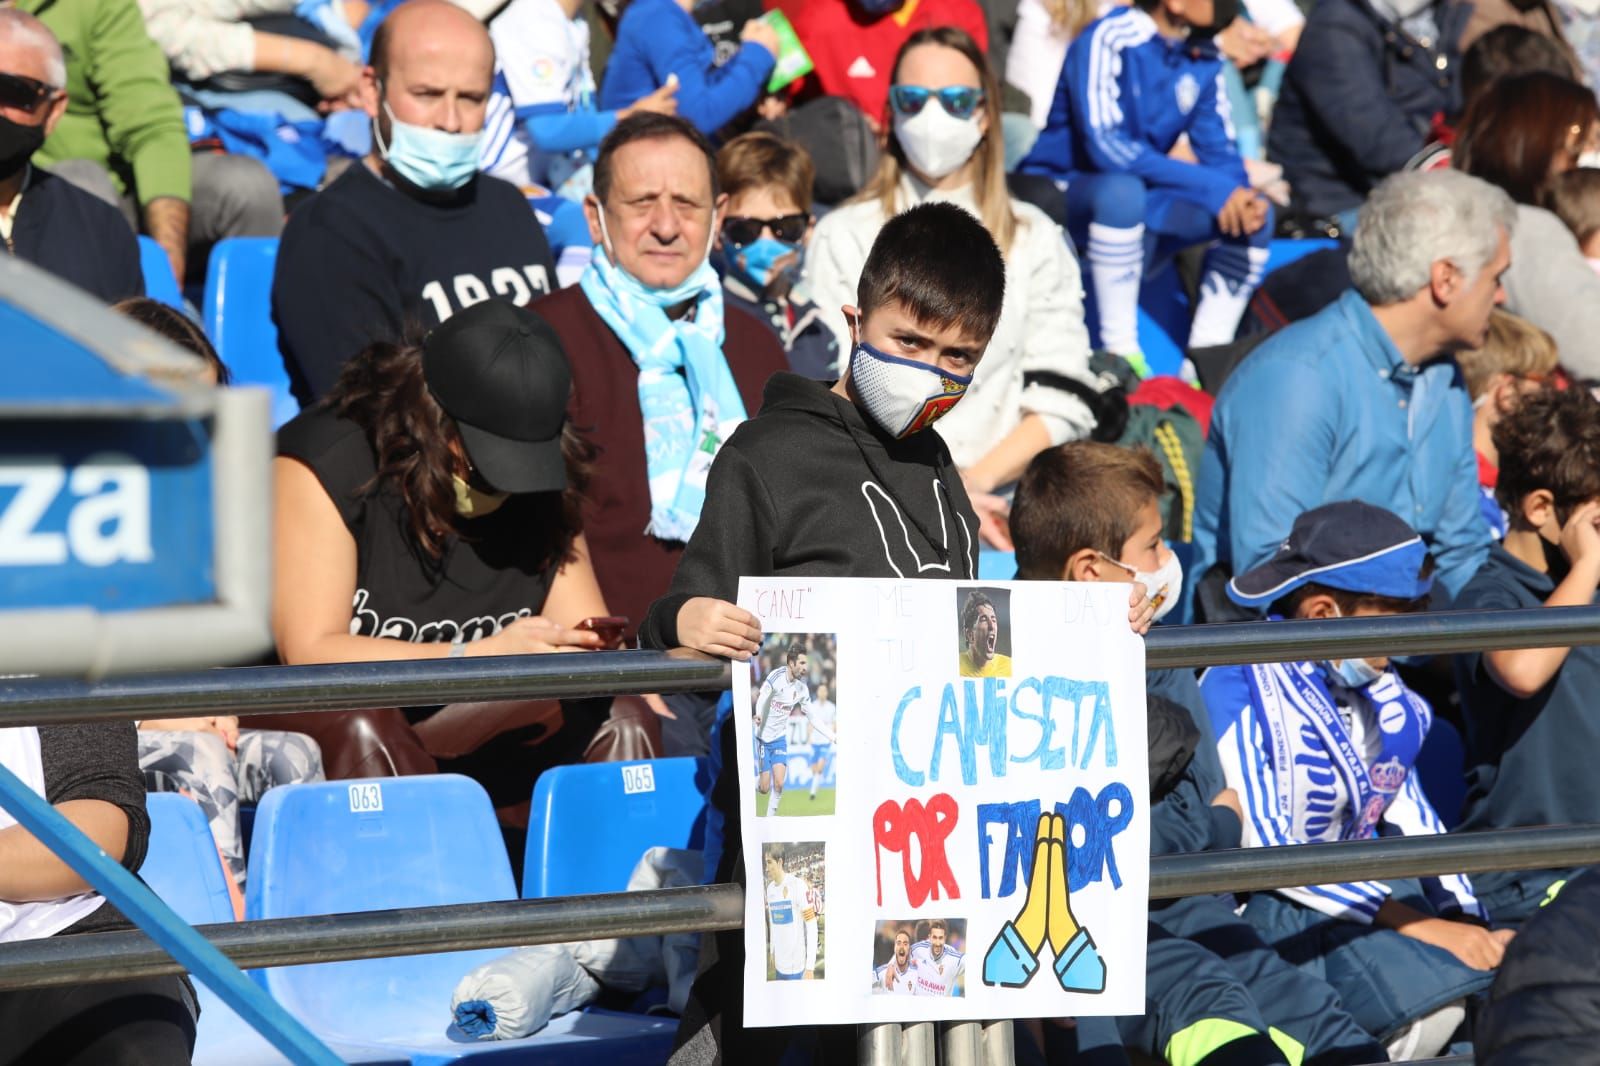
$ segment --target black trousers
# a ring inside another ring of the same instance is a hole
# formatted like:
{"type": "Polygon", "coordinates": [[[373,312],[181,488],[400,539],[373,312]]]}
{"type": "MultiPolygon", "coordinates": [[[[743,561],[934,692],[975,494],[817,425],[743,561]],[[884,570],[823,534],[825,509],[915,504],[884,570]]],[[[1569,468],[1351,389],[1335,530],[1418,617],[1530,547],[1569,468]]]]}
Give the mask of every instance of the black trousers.
{"type": "Polygon", "coordinates": [[[196,1030],[196,1008],[192,991],[179,976],[163,976],[118,982],[0,991],[0,1066],[186,1066],[190,1063],[196,1030]]]}

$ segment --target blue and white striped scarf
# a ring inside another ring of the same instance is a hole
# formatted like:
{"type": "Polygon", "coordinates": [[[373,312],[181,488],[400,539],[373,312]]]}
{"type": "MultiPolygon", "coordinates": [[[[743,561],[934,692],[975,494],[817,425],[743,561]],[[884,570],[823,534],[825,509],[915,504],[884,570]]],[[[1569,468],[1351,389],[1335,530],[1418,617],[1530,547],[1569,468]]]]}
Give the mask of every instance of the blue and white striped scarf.
{"type": "Polygon", "coordinates": [[[632,275],[614,265],[602,243],[579,283],[595,310],[626,347],[639,369],[638,382],[651,501],[649,534],[666,540],[687,541],[698,523],[710,465],[724,440],[748,415],[722,348],[725,335],[722,284],[706,260],[679,286],[666,290],[647,288],[632,275]],[[697,301],[692,313],[673,321],[664,309],[692,300],[697,301]]]}

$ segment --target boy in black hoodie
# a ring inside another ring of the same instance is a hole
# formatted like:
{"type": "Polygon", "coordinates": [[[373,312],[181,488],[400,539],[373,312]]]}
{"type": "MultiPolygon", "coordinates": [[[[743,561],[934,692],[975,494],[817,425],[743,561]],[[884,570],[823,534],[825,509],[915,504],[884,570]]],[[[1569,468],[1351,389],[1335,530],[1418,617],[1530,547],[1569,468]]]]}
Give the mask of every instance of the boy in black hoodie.
{"type": "MultiPolygon", "coordinates": [[[[945,443],[927,429],[962,398],[998,322],[1004,297],[1005,263],[991,235],[974,216],[948,203],[928,203],[896,216],[880,230],[858,283],[858,305],[844,307],[854,344],[844,376],[832,386],[781,372],[768,381],[760,414],[741,425],[722,446],[710,470],[703,511],[667,594],[652,605],[640,630],[641,645],[659,648],[682,646],[747,662],[759,648],[760,620],[734,603],[740,576],[808,575],[841,577],[976,579],[978,523],[945,443]]],[[[695,987],[680,1026],[675,1063],[774,1063],[799,1030],[747,1029],[742,1024],[743,933],[731,930],[706,939],[695,987]]],[[[722,730],[723,765],[710,800],[725,819],[725,840],[715,880],[743,884],[733,729],[722,730]]],[[[804,1031],[818,1041],[819,1061],[854,1061],[854,1028],[823,1027],[804,1031]]],[[[1138,594],[1129,615],[1136,628],[1147,624],[1152,607],[1138,594]]]]}

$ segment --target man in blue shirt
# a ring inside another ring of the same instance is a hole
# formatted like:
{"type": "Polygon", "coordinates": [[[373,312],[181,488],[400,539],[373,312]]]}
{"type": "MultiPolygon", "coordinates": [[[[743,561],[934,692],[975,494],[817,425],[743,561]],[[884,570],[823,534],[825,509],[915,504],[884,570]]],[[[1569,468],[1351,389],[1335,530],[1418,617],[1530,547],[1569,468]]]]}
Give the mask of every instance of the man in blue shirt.
{"type": "MultiPolygon", "coordinates": [[[[1471,405],[1452,353],[1481,346],[1486,341],[1490,311],[1505,298],[1499,279],[1509,265],[1514,206],[1501,190],[1456,171],[1396,174],[1378,187],[1363,207],[1349,262],[1354,288],[1318,314],[1284,329],[1257,348],[1232,375],[1217,398],[1198,483],[1192,570],[1200,587],[1214,565],[1234,574],[1259,565],[1281,545],[1297,515],[1329,502],[1358,498],[1397,513],[1424,538],[1437,563],[1439,584],[1454,598],[1486,558],[1491,536],[1479,510],[1471,405]]],[[[1201,611],[1217,621],[1210,595],[1200,590],[1201,611]]]]}

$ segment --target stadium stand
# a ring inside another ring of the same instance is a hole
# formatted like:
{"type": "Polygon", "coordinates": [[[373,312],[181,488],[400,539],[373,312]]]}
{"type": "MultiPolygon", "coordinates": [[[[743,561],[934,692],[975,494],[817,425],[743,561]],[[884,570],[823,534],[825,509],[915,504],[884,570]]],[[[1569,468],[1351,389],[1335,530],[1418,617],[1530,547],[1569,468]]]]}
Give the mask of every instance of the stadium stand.
{"type": "Polygon", "coordinates": [[[640,856],[651,846],[698,850],[704,846],[705,794],[712,784],[708,759],[674,758],[635,763],[608,763],[557,767],[542,775],[535,786],[524,865],[523,897],[536,898],[623,891],[640,856]]]}
{"type": "MultiPolygon", "coordinates": [[[[488,796],[477,783],[456,774],[283,786],[267,793],[257,811],[246,905],[247,918],[270,918],[483,902],[516,898],[511,867],[488,796]]],[[[664,1060],[676,1023],[602,1011],[575,1012],[555,1019],[539,1035],[519,1041],[475,1043],[450,1026],[450,995],[461,975],[502,953],[484,950],[273,969],[256,974],[273,996],[321,1037],[371,1049],[404,1052],[416,1066],[469,1058],[547,1064],[610,1062],[644,1066],[664,1060]]]]}
{"type": "Polygon", "coordinates": [[[212,251],[206,280],[203,322],[223,362],[229,367],[235,385],[266,387],[272,394],[272,422],[275,429],[294,416],[300,407],[292,396],[277,342],[277,330],[271,315],[270,292],[278,245],[277,238],[232,238],[219,242],[212,251]]]}

